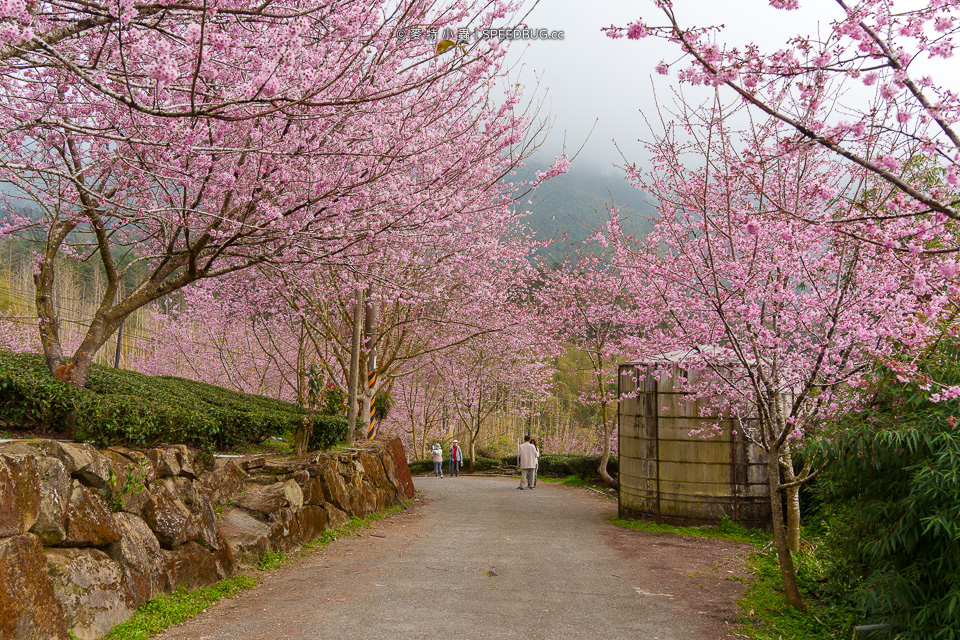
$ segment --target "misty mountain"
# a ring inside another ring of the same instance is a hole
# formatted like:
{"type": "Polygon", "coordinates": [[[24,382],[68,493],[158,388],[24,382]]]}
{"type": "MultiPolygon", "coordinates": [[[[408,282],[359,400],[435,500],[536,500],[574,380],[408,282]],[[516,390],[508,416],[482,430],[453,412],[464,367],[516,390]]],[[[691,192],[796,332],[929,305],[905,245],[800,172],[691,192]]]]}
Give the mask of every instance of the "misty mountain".
{"type": "MultiPolygon", "coordinates": [[[[595,165],[574,162],[568,173],[552,178],[538,188],[532,196],[527,198],[533,204],[527,204],[524,200],[522,206],[531,212],[524,219],[525,224],[535,231],[538,239],[554,239],[556,244],[552,254],[563,253],[565,241],[573,245],[578,244],[590,235],[598,223],[598,212],[604,217],[611,202],[620,209],[625,231],[638,236],[644,236],[652,226],[650,219],[655,216],[655,208],[649,195],[630,184],[622,172],[605,170],[595,165]]],[[[535,158],[526,164],[531,176],[535,170],[545,170],[549,163],[535,158]]]]}

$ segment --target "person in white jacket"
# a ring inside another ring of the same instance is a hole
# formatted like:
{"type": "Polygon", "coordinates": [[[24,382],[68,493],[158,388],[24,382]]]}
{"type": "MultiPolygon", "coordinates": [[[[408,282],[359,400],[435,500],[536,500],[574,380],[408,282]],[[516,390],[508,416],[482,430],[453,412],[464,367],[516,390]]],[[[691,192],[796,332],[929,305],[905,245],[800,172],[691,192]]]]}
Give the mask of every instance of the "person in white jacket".
{"type": "Polygon", "coordinates": [[[524,489],[524,485],[525,479],[528,490],[534,488],[533,478],[537,465],[537,460],[539,453],[536,447],[530,442],[531,438],[529,435],[524,435],[524,443],[519,446],[518,455],[518,462],[521,474],[519,490],[524,489]]]}

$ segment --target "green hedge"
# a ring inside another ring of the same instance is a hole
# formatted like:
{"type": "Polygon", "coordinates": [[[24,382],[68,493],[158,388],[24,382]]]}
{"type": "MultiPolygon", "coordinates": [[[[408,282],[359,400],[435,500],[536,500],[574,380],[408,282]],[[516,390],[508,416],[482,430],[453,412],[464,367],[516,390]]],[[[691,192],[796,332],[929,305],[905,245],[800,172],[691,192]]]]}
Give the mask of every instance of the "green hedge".
{"type": "Polygon", "coordinates": [[[345,440],[349,430],[349,420],[343,416],[322,414],[324,415],[316,415],[314,419],[314,426],[309,445],[311,450],[316,450],[327,449],[345,440]]]}
{"type": "MultiPolygon", "coordinates": [[[[579,455],[567,454],[565,455],[544,455],[540,457],[538,474],[548,476],[563,477],[575,475],[588,479],[601,480],[597,471],[602,455],[579,455]]],[[[497,459],[478,457],[476,461],[476,471],[486,471],[503,466],[510,467],[517,467],[517,456],[513,455],[497,459]]],[[[411,473],[416,474],[433,474],[433,463],[429,460],[413,461],[409,465],[411,473]]],[[[611,456],[608,462],[608,471],[613,477],[617,477],[619,470],[617,456],[611,456]]],[[[444,470],[448,468],[448,461],[445,452],[444,463],[444,470]]],[[[464,468],[469,469],[469,459],[464,459],[464,468]]]]}
{"type": "MultiPolygon", "coordinates": [[[[55,380],[49,373],[41,356],[37,354],[15,354],[0,351],[0,423],[43,431],[75,431],[76,438],[102,445],[122,444],[140,446],[169,442],[230,448],[294,431],[306,413],[295,405],[269,398],[241,393],[207,384],[175,377],[156,377],[95,365],[91,367],[86,388],[81,390],[55,380]]],[[[346,432],[345,419],[316,415],[312,442],[318,448],[326,448],[343,439],[346,432]]]]}
{"type": "MultiPolygon", "coordinates": [[[[555,454],[557,455],[541,455],[539,460],[538,475],[561,477],[576,475],[586,479],[592,479],[601,480],[598,471],[602,456],[600,455],[555,454]]],[[[607,467],[608,473],[615,478],[619,475],[618,456],[610,456],[607,467]]],[[[502,464],[510,466],[517,466],[517,455],[502,457],[502,464]]]]}
{"type": "MultiPolygon", "coordinates": [[[[478,456],[476,459],[476,465],[475,469],[470,469],[470,462],[468,457],[465,456],[462,469],[467,472],[472,471],[476,471],[480,472],[487,471],[497,468],[501,465],[501,461],[497,459],[487,458],[478,456]]],[[[409,463],[411,474],[416,475],[432,474],[434,469],[432,460],[429,459],[425,460],[414,461],[409,463]]],[[[443,465],[445,474],[449,467],[449,463],[448,454],[445,453],[443,465]]]]}

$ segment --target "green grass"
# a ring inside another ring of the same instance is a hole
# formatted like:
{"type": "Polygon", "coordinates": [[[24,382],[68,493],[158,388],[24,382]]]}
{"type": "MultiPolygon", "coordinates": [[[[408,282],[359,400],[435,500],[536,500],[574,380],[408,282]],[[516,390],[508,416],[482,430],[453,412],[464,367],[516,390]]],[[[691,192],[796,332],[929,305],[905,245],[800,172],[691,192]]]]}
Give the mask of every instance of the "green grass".
{"type": "Polygon", "coordinates": [[[238,574],[213,586],[192,591],[179,590],[169,595],[162,595],[152,599],[139,608],[132,618],[112,629],[103,639],[107,640],[144,640],[153,636],[173,625],[191,619],[225,597],[232,598],[244,591],[253,588],[257,583],[256,578],[243,574],[238,574]]]}
{"type": "Polygon", "coordinates": [[[537,481],[541,482],[553,483],[571,487],[588,487],[602,493],[605,497],[612,498],[618,497],[616,491],[610,491],[610,488],[599,480],[588,478],[578,475],[570,475],[558,477],[549,477],[538,473],[537,481]]]}
{"type": "MultiPolygon", "coordinates": [[[[821,600],[817,596],[815,585],[810,583],[811,571],[815,571],[813,555],[803,552],[796,555],[798,579],[808,611],[802,612],[785,604],[782,582],[775,552],[754,553],[747,564],[755,578],[744,597],[738,602],[743,616],[741,622],[737,627],[737,633],[755,640],[822,640],[835,639],[850,640],[855,622],[851,612],[821,600]]],[[[865,638],[874,638],[868,634],[865,638]]]]}
{"type": "Polygon", "coordinates": [[[287,554],[281,551],[271,551],[262,555],[258,561],[258,568],[264,571],[274,570],[282,567],[290,563],[291,559],[287,554]]]}
{"type": "Polygon", "coordinates": [[[563,478],[558,479],[555,481],[562,485],[574,487],[582,487],[591,485],[589,481],[579,476],[575,475],[570,475],[563,478]]]}
{"type": "Polygon", "coordinates": [[[725,519],[715,526],[701,527],[672,526],[610,517],[610,521],[617,525],[640,531],[671,534],[683,537],[724,539],[751,545],[757,550],[750,556],[747,565],[752,574],[748,590],[738,602],[742,616],[735,630],[742,636],[758,640],[822,640],[835,639],[850,640],[855,622],[851,612],[818,598],[818,587],[823,578],[824,567],[817,556],[817,540],[809,541],[805,549],[794,555],[798,582],[808,608],[804,613],[786,605],[776,552],[771,548],[772,535],[766,532],[748,529],[725,519]]]}
{"type": "Polygon", "coordinates": [[[263,454],[277,456],[289,456],[294,454],[294,433],[288,430],[282,437],[270,437],[263,441],[258,443],[247,443],[234,448],[234,453],[245,455],[263,454]]]}
{"type": "MultiPolygon", "coordinates": [[[[112,629],[102,640],[146,640],[175,624],[189,620],[201,613],[223,598],[231,598],[256,586],[258,582],[257,577],[238,574],[210,587],[189,591],[181,589],[171,594],[161,595],[148,601],[137,610],[133,617],[112,629]]],[[[399,513],[403,507],[395,506],[381,512],[374,513],[364,518],[354,517],[345,525],[337,529],[324,531],[315,539],[301,545],[301,550],[292,556],[279,551],[268,552],[261,557],[257,565],[261,571],[272,571],[287,566],[295,558],[309,555],[339,538],[354,535],[370,527],[373,522],[399,513]]],[[[404,501],[407,506],[412,501],[404,501]]]]}
{"type": "Polygon", "coordinates": [[[756,547],[760,547],[770,542],[771,538],[769,534],[761,531],[749,529],[726,519],[721,520],[717,525],[700,527],[676,526],[631,520],[624,520],[612,515],[609,520],[616,525],[636,530],[657,533],[667,533],[685,537],[725,539],[748,544],[756,547]]]}

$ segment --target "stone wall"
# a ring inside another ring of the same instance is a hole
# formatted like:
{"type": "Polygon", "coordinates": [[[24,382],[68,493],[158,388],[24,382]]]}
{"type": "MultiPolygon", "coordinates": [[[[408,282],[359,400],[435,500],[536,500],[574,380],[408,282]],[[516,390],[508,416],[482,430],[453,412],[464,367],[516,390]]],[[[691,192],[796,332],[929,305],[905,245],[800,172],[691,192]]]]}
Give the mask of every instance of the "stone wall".
{"type": "Polygon", "coordinates": [[[200,471],[189,448],[179,445],[140,451],[117,447],[99,450],[89,445],[45,440],[21,440],[0,445],[0,639],[69,639],[68,629],[81,639],[99,638],[151,597],[183,587],[191,589],[216,583],[271,551],[292,552],[324,531],[400,503],[401,499],[413,497],[413,487],[400,442],[366,443],[346,452],[319,453],[300,459],[275,459],[259,456],[215,460],[214,469],[200,471]]]}

